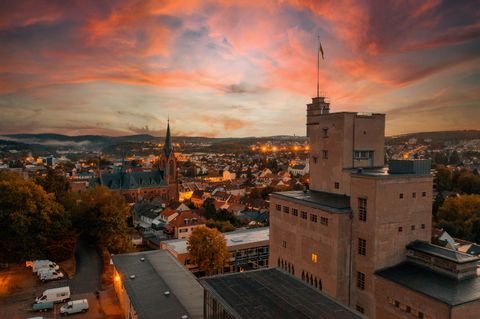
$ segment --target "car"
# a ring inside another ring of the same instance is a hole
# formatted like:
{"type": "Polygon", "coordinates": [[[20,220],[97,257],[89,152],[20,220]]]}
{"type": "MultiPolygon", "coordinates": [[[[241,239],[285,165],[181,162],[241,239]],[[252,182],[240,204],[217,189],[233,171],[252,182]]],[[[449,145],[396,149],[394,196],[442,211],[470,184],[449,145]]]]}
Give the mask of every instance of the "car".
{"type": "Polygon", "coordinates": [[[82,299],[80,300],[76,300],[70,301],[66,304],[61,307],[59,312],[63,315],[75,314],[76,313],[84,312],[88,311],[89,307],[88,300],[86,299],[82,299]]]}

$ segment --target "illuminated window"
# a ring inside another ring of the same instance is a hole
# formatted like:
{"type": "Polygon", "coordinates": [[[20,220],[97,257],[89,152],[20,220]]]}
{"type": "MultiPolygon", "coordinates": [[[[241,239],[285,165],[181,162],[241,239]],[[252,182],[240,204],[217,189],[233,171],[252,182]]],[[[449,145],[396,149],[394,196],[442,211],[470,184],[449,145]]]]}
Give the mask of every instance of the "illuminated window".
{"type": "Polygon", "coordinates": [[[367,219],[367,199],[365,198],[358,198],[358,202],[359,220],[362,221],[366,221],[367,219]]]}
{"type": "Polygon", "coordinates": [[[313,263],[317,263],[318,262],[318,258],[317,254],[313,253],[311,255],[311,260],[313,263]]]}

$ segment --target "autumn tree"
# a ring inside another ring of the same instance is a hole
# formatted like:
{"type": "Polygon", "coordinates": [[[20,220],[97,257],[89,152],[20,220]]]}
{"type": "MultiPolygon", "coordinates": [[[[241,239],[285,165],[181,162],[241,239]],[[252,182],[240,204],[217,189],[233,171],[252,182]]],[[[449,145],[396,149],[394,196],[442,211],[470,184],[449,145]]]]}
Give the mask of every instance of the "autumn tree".
{"type": "Polygon", "coordinates": [[[227,263],[229,259],[229,254],[224,235],[214,228],[213,229],[205,227],[198,227],[193,230],[187,243],[187,247],[192,263],[197,265],[200,270],[204,271],[208,276],[223,271],[223,268],[227,263]]]}
{"type": "Polygon", "coordinates": [[[12,172],[0,172],[0,252],[3,260],[8,261],[42,258],[46,257],[49,245],[59,240],[70,228],[70,220],[68,214],[65,213],[62,205],[56,202],[53,194],[49,194],[40,186],[31,181],[24,180],[20,175],[12,172]]]}
{"type": "Polygon", "coordinates": [[[62,203],[64,200],[68,191],[71,189],[69,182],[65,175],[64,171],[60,169],[54,169],[48,166],[46,175],[39,175],[35,177],[34,181],[38,184],[42,186],[47,193],[53,193],[58,202],[62,203]]]}
{"type": "Polygon", "coordinates": [[[75,196],[73,193],[66,202],[67,209],[71,211],[74,227],[82,234],[95,241],[102,247],[106,248],[112,253],[118,253],[130,250],[130,244],[127,221],[128,213],[128,208],[123,198],[120,194],[113,192],[102,186],[98,186],[75,196]]]}
{"type": "Polygon", "coordinates": [[[465,195],[458,197],[451,197],[447,198],[439,209],[437,217],[438,221],[438,226],[444,229],[453,236],[463,239],[476,242],[480,242],[480,195],[465,195]]]}

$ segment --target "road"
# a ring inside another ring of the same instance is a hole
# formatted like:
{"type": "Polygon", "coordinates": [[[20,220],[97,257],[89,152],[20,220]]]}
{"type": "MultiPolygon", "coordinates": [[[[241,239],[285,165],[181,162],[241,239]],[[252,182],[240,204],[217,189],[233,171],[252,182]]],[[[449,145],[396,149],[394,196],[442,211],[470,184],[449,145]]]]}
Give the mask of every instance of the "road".
{"type": "Polygon", "coordinates": [[[83,240],[79,240],[75,253],[76,261],[76,274],[73,279],[68,281],[72,294],[94,292],[101,288],[102,261],[99,253],[95,246],[91,246],[83,240]]]}

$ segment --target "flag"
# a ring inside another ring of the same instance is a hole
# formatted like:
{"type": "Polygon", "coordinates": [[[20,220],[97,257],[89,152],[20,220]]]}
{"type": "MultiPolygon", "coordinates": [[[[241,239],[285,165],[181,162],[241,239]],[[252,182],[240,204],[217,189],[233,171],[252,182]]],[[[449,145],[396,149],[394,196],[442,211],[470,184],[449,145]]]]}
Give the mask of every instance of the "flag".
{"type": "Polygon", "coordinates": [[[321,52],[322,60],[324,60],[324,51],[320,41],[319,39],[319,55],[321,52]]]}

